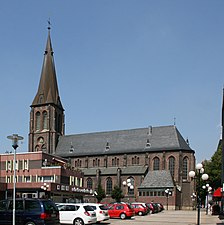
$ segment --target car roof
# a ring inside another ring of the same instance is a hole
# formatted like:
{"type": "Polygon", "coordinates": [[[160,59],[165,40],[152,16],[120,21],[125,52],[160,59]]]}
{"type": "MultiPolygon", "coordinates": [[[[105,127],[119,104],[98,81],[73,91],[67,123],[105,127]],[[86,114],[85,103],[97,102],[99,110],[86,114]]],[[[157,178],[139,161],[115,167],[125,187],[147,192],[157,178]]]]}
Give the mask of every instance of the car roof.
{"type": "Polygon", "coordinates": [[[82,203],[86,205],[91,205],[98,206],[105,205],[101,203],[82,203]]]}
{"type": "Polygon", "coordinates": [[[82,203],[55,203],[58,205],[85,205],[82,203]]]}

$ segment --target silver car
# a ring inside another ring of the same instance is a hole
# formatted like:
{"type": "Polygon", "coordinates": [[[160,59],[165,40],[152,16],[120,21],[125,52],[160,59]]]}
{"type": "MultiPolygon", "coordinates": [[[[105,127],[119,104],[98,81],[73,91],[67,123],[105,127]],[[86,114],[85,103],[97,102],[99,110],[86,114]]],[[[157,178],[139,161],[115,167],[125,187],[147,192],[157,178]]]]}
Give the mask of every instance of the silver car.
{"type": "Polygon", "coordinates": [[[92,207],[86,204],[78,203],[58,203],[56,204],[59,210],[59,216],[61,225],[62,224],[68,224],[79,225],[92,224],[97,222],[97,220],[96,213],[92,207]]]}
{"type": "Polygon", "coordinates": [[[84,203],[87,205],[91,206],[94,210],[96,212],[97,222],[99,222],[109,220],[110,217],[109,216],[107,208],[102,204],[98,203],[84,203]]]}

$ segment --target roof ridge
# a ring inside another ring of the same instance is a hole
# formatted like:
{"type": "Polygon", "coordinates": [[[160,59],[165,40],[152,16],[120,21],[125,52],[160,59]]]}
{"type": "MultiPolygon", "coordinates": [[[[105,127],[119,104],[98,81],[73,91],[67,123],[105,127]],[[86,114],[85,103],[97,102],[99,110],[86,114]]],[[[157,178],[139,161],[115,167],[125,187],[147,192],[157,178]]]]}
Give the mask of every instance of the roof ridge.
{"type": "MultiPolygon", "coordinates": [[[[97,131],[90,132],[84,133],[85,132],[81,133],[74,134],[64,135],[67,137],[77,135],[83,135],[103,133],[108,133],[117,132],[128,131],[141,130],[148,129],[148,127],[138,127],[140,128],[121,129],[113,130],[97,131]]],[[[151,126],[155,129],[169,127],[174,127],[174,125],[167,125],[162,126],[151,126]]]]}

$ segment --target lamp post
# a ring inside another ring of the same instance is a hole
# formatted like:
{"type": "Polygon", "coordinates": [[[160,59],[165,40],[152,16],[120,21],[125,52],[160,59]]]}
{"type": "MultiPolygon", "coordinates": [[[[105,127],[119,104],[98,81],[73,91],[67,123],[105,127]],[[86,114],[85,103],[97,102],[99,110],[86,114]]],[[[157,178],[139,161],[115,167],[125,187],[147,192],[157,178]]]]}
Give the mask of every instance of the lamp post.
{"type": "MultiPolygon", "coordinates": [[[[133,191],[134,189],[134,187],[133,180],[129,178],[127,180],[122,182],[123,186],[126,187],[127,185],[128,188],[127,195],[129,195],[130,191],[133,191]]],[[[128,196],[128,201],[129,201],[129,197],[128,196]]]]}
{"type": "MultiPolygon", "coordinates": [[[[46,194],[47,192],[49,188],[49,184],[45,183],[41,186],[41,190],[42,189],[45,191],[46,194]]],[[[47,193],[46,195],[45,193],[45,198],[46,196],[49,197],[47,193]]]]}
{"type": "Polygon", "coordinates": [[[197,225],[200,225],[200,215],[201,199],[200,193],[201,183],[201,179],[205,181],[206,180],[208,180],[208,174],[205,174],[204,171],[203,165],[200,163],[198,163],[195,168],[196,168],[196,171],[190,171],[189,173],[189,177],[191,177],[191,178],[196,180],[196,187],[197,203],[197,209],[198,207],[197,216],[197,225]]]}
{"type": "Polygon", "coordinates": [[[14,134],[10,136],[7,136],[8,139],[12,140],[12,146],[14,150],[14,158],[13,169],[14,173],[13,182],[13,225],[15,225],[15,208],[16,192],[16,150],[18,146],[18,142],[19,140],[23,140],[23,137],[19,136],[17,135],[19,134],[14,134]]]}
{"type": "Polygon", "coordinates": [[[168,209],[168,202],[169,196],[173,195],[172,194],[172,191],[171,193],[170,189],[167,188],[165,191],[166,196],[167,200],[167,211],[168,209]]]}
{"type": "Polygon", "coordinates": [[[208,215],[208,196],[210,192],[211,194],[212,186],[211,188],[209,184],[205,184],[207,185],[203,185],[202,188],[206,190],[206,215],[208,215]]]}
{"type": "Polygon", "coordinates": [[[195,205],[196,195],[195,193],[192,193],[191,197],[192,201],[192,209],[195,210],[196,209],[195,205]]]}

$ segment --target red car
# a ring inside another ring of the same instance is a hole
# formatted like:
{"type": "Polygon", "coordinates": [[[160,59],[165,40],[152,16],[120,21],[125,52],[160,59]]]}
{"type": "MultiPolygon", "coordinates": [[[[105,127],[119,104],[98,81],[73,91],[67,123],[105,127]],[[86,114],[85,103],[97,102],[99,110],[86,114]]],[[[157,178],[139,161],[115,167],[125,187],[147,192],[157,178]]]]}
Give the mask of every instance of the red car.
{"type": "Polygon", "coordinates": [[[147,208],[142,205],[142,204],[137,203],[133,203],[131,204],[134,210],[136,215],[142,216],[147,214],[148,212],[147,208]]]}
{"type": "Polygon", "coordinates": [[[112,218],[119,218],[123,220],[124,219],[133,217],[135,214],[134,210],[130,204],[124,203],[118,203],[114,204],[111,204],[108,208],[108,213],[111,219],[112,218]]]}

